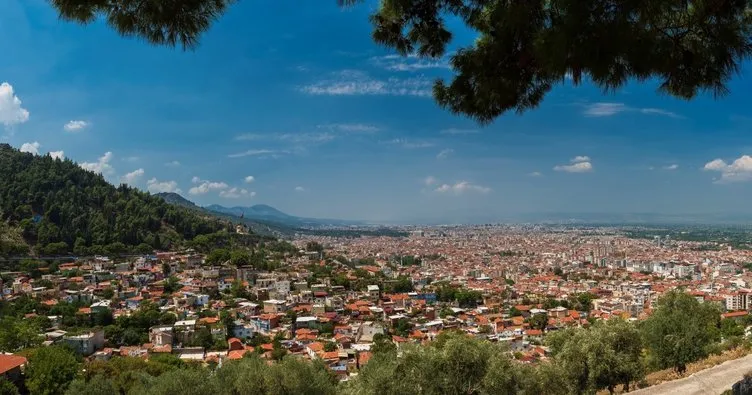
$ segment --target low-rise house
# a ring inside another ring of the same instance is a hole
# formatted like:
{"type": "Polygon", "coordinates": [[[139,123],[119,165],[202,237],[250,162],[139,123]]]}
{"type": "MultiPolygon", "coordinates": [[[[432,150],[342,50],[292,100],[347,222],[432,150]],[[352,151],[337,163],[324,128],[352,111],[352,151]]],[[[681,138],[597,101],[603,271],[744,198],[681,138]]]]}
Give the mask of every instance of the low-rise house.
{"type": "Polygon", "coordinates": [[[358,329],[356,336],[356,343],[369,343],[373,342],[373,337],[377,334],[385,334],[385,329],[381,324],[373,322],[364,322],[358,329]]]}
{"type": "Polygon", "coordinates": [[[92,313],[97,313],[103,311],[109,310],[111,304],[111,300],[102,300],[92,304],[90,307],[92,313]]]}
{"type": "Polygon", "coordinates": [[[27,359],[21,356],[12,354],[8,355],[4,354],[0,354],[0,378],[3,378],[15,384],[19,384],[22,379],[22,372],[21,368],[27,363],[27,359]]]}
{"type": "Polygon", "coordinates": [[[149,338],[149,342],[155,346],[172,345],[174,340],[174,327],[167,325],[163,325],[161,326],[157,326],[150,328],[149,338]]]}
{"type": "Polygon", "coordinates": [[[271,330],[278,327],[281,316],[280,314],[262,314],[262,315],[251,317],[251,323],[254,327],[255,330],[264,334],[268,334],[271,330]]]}
{"type": "Polygon", "coordinates": [[[240,320],[234,321],[233,332],[233,336],[237,338],[244,339],[252,338],[254,335],[254,327],[251,325],[240,320]]]}
{"type": "Polygon", "coordinates": [[[191,339],[196,329],[196,320],[194,319],[192,320],[186,320],[178,321],[173,325],[174,331],[175,340],[179,342],[186,343],[191,339]]]}
{"type": "Polygon", "coordinates": [[[279,313],[284,313],[287,309],[286,303],[284,300],[272,299],[264,301],[264,310],[263,308],[264,313],[274,314],[279,313]]]}
{"type": "Polygon", "coordinates": [[[369,297],[373,300],[378,300],[378,299],[380,295],[380,290],[378,286],[379,285],[368,285],[367,288],[367,292],[369,297]]]}
{"type": "Polygon", "coordinates": [[[62,339],[78,353],[84,356],[89,356],[100,350],[104,347],[104,332],[101,330],[94,331],[77,335],[67,335],[62,339]]]}
{"type": "Polygon", "coordinates": [[[318,320],[317,317],[313,316],[301,316],[296,318],[295,324],[296,328],[311,328],[309,329],[315,328],[318,320]]]}

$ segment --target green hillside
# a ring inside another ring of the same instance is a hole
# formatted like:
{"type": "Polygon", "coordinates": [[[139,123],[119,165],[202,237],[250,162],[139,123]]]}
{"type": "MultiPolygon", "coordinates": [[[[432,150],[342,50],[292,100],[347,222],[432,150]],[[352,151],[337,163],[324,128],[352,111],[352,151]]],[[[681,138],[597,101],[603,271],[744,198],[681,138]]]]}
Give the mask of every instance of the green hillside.
{"type": "Polygon", "coordinates": [[[17,255],[22,250],[42,255],[118,253],[164,249],[200,234],[209,234],[227,227],[227,222],[181,207],[166,203],[163,199],[124,185],[114,187],[98,174],[84,170],[72,161],[23,153],[6,144],[0,144],[0,234],[0,255],[17,255]],[[26,243],[26,247],[17,245],[20,238],[26,243]]]}

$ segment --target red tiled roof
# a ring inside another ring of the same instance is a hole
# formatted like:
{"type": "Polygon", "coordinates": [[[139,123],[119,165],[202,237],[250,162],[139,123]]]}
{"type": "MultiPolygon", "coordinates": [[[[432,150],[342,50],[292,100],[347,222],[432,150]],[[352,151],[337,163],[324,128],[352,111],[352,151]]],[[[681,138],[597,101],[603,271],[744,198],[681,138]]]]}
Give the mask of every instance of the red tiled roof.
{"type": "Polygon", "coordinates": [[[246,353],[250,351],[246,350],[233,350],[228,353],[228,359],[233,360],[235,360],[242,359],[245,354],[246,353]]]}
{"type": "Polygon", "coordinates": [[[733,312],[723,313],[722,316],[724,318],[731,318],[740,317],[748,315],[748,312],[746,311],[737,311],[733,312]]]}
{"type": "Polygon", "coordinates": [[[361,367],[367,363],[371,358],[373,353],[369,352],[360,352],[358,355],[358,362],[361,367]]]}
{"type": "Polygon", "coordinates": [[[325,360],[339,359],[339,355],[338,351],[333,351],[331,352],[324,352],[322,358],[325,360]]]}
{"type": "Polygon", "coordinates": [[[0,354],[0,374],[3,374],[15,368],[19,367],[27,362],[27,359],[21,356],[15,355],[4,355],[0,354]]]}

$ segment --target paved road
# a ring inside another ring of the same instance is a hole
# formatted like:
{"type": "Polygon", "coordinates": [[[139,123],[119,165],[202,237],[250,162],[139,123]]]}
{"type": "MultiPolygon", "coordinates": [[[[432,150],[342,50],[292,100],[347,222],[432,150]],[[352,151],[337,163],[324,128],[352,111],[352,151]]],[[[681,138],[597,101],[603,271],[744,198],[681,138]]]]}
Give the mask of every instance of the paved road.
{"type": "Polygon", "coordinates": [[[738,381],[742,379],[744,374],[752,371],[752,354],[742,358],[736,359],[696,373],[686,378],[667,382],[641,390],[631,392],[631,394],[648,395],[667,395],[671,394],[694,395],[719,395],[738,381]]]}

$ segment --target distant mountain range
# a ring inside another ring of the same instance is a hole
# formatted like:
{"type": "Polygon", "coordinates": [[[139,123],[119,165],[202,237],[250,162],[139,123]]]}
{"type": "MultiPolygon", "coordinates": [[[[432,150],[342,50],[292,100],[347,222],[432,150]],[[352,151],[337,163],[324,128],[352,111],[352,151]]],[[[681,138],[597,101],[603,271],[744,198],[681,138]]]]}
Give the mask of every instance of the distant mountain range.
{"type": "Polygon", "coordinates": [[[155,195],[161,197],[168,203],[189,208],[203,210],[222,217],[231,217],[235,222],[240,221],[257,231],[256,227],[260,226],[271,229],[273,233],[289,233],[304,228],[314,228],[337,227],[357,225],[364,225],[359,221],[353,221],[297,217],[283,212],[269,205],[259,204],[247,207],[238,206],[232,207],[227,207],[215,204],[203,207],[199,206],[177,193],[159,193],[155,195]]]}
{"type": "Polygon", "coordinates": [[[238,206],[232,207],[227,207],[215,204],[204,207],[205,209],[230,215],[247,218],[253,220],[271,221],[297,227],[311,227],[316,228],[324,226],[341,226],[362,225],[363,223],[359,221],[311,218],[299,217],[287,214],[269,205],[259,204],[247,207],[238,206]]]}

